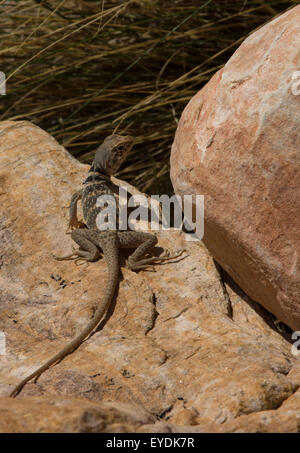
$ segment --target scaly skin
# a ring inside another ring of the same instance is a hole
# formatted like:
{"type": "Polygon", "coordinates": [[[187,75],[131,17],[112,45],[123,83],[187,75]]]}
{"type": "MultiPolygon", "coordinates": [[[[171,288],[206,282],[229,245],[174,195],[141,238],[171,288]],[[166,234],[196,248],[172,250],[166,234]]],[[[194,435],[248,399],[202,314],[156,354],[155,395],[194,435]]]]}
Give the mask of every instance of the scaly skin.
{"type": "Polygon", "coordinates": [[[83,188],[72,196],[70,207],[70,215],[69,226],[72,230],[71,237],[79,246],[79,250],[74,250],[72,254],[55,258],[60,260],[71,259],[77,260],[96,261],[100,256],[100,249],[103,253],[108,267],[108,280],[103,299],[92,318],[83,331],[59,352],[51,358],[43,365],[21,381],[13,390],[9,396],[13,397],[17,396],[27,382],[33,379],[37,380],[43,372],[72,352],[89,336],[98,325],[113,299],[119,280],[119,250],[123,248],[135,248],[134,252],[128,258],[128,267],[135,271],[146,268],[152,263],[157,263],[180,256],[182,252],[174,256],[154,257],[143,259],[144,255],[157,243],[157,238],[153,235],[145,232],[111,230],[101,231],[97,228],[96,219],[101,210],[96,204],[97,199],[102,195],[114,195],[111,189],[110,176],[116,172],[133,145],[133,139],[128,136],[113,135],[106,138],[102,145],[97,149],[94,160],[83,188]],[[77,203],[81,198],[85,224],[77,220],[77,203]]]}

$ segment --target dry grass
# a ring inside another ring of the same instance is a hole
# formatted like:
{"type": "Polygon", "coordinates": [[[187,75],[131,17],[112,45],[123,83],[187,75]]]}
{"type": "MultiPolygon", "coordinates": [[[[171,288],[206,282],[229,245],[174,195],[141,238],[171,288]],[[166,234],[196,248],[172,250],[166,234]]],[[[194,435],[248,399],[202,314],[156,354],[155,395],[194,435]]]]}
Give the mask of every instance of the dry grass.
{"type": "Polygon", "coordinates": [[[28,119],[49,132],[75,156],[84,162],[90,162],[95,148],[106,136],[114,132],[132,134],[136,139],[136,144],[127,163],[118,176],[151,193],[172,192],[169,176],[169,154],[176,126],[182,110],[189,100],[228,59],[246,36],[276,15],[299,2],[287,1],[238,0],[234,1],[205,0],[138,0],[132,1],[108,0],[104,1],[0,0],[0,33],[1,37],[0,56],[0,68],[7,76],[7,96],[1,96],[0,119],[28,119]]]}

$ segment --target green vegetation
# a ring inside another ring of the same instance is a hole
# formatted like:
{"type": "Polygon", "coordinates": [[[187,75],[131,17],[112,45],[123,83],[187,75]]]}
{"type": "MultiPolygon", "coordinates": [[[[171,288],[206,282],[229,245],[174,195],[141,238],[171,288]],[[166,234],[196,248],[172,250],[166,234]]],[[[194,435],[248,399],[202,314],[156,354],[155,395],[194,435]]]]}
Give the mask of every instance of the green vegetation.
{"type": "Polygon", "coordinates": [[[136,144],[125,167],[119,173],[119,177],[127,180],[144,191],[152,193],[172,192],[169,176],[169,155],[177,123],[183,109],[189,100],[225,63],[248,34],[299,1],[225,0],[138,0],[132,1],[110,0],[102,1],[60,0],[0,0],[0,68],[7,76],[7,96],[1,96],[0,115],[1,120],[30,120],[50,133],[74,155],[84,162],[90,162],[95,148],[105,137],[113,132],[131,134],[136,138],[136,144]]]}

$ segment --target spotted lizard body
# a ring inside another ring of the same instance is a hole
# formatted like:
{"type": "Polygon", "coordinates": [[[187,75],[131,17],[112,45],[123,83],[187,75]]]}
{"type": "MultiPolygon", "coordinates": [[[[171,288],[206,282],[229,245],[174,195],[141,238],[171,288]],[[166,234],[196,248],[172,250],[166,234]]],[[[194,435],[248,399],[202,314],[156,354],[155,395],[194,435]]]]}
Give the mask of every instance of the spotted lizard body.
{"type": "Polygon", "coordinates": [[[134,271],[145,269],[151,264],[178,257],[181,253],[174,256],[167,256],[144,258],[142,257],[153,248],[157,242],[157,237],[150,233],[134,231],[121,231],[117,229],[100,231],[97,225],[97,217],[102,209],[97,200],[104,195],[114,197],[114,192],[112,188],[111,176],[118,170],[133,145],[133,140],[131,136],[110,135],[97,150],[87,178],[84,182],[81,190],[73,194],[70,205],[70,215],[69,226],[72,230],[71,237],[79,245],[79,249],[74,250],[72,254],[55,258],[61,260],[70,259],[92,261],[98,260],[102,251],[108,267],[108,278],[106,288],[102,300],[90,321],[80,334],[76,337],[59,352],[51,358],[47,362],[21,381],[13,390],[9,396],[13,397],[17,396],[27,382],[33,379],[37,380],[40,375],[51,366],[59,362],[67,355],[74,351],[94,330],[98,325],[111,302],[118,287],[120,266],[119,261],[119,250],[123,248],[131,248],[135,249],[128,259],[128,267],[134,271]],[[84,223],[78,221],[77,214],[77,203],[81,198],[84,223]]]}

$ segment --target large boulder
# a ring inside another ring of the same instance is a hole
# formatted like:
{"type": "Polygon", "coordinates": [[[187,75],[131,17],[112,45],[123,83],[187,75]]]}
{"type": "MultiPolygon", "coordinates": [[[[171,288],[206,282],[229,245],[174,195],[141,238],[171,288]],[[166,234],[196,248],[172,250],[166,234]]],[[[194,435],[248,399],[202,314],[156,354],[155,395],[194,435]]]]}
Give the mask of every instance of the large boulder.
{"type": "Polygon", "coordinates": [[[299,84],[295,78],[300,67],[300,6],[296,6],[258,30],[246,39],[222,69],[216,73],[205,87],[193,97],[185,109],[180,120],[172,148],[171,161],[171,177],[176,194],[203,194],[205,198],[205,224],[204,243],[218,262],[250,297],[261,304],[293,329],[300,330],[300,130],[299,117],[300,105],[299,84]]]}

